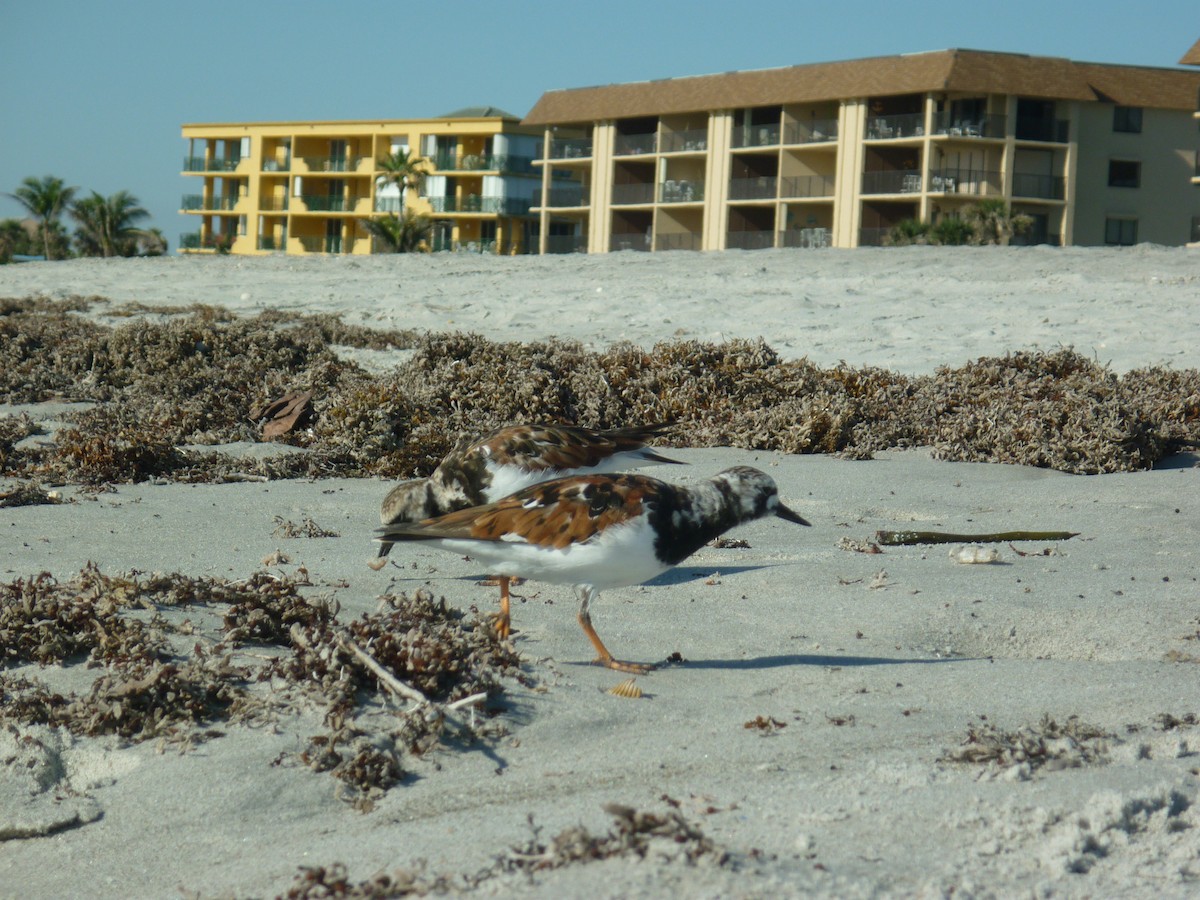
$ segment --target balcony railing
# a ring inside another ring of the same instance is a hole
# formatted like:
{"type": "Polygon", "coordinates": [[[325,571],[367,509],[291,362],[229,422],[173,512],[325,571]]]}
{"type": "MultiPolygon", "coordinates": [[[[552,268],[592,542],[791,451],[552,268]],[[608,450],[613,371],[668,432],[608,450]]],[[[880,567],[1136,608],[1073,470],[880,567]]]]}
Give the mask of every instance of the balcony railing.
{"type": "Polygon", "coordinates": [[[834,176],[816,175],[808,176],[790,176],[781,179],[781,196],[785,198],[807,198],[832,196],[834,192],[834,176]]]}
{"type": "Polygon", "coordinates": [[[615,144],[615,154],[620,155],[636,155],[654,153],[656,144],[656,134],[644,134],[618,135],[615,144]]]}
{"type": "Polygon", "coordinates": [[[474,213],[513,216],[528,215],[533,201],[519,198],[486,197],[472,194],[460,197],[443,196],[426,198],[430,204],[433,212],[438,214],[451,213],[474,213]]]}
{"type": "Polygon", "coordinates": [[[291,161],[289,157],[281,161],[273,158],[264,160],[262,166],[262,172],[286,172],[290,170],[291,161]]]}
{"type": "Polygon", "coordinates": [[[179,241],[179,248],[183,250],[195,250],[201,248],[201,234],[198,232],[190,232],[188,233],[181,233],[179,241]]]}
{"type": "Polygon", "coordinates": [[[587,235],[548,235],[543,246],[543,252],[550,254],[581,253],[586,253],[588,240],[587,235]]]}
{"type": "Polygon", "coordinates": [[[202,195],[183,195],[181,209],[185,211],[205,210],[210,211],[232,211],[241,198],[233,197],[213,197],[206,201],[202,195]]]}
{"type": "Polygon", "coordinates": [[[285,235],[278,239],[273,236],[262,235],[257,238],[257,249],[262,251],[281,252],[286,250],[287,239],[285,235]]]}
{"type": "Polygon", "coordinates": [[[305,253],[317,253],[338,254],[350,252],[354,244],[354,240],[344,240],[339,236],[300,236],[298,239],[305,253]]]}
{"type": "Polygon", "coordinates": [[[801,123],[794,123],[787,126],[784,133],[784,144],[800,144],[836,141],[838,134],[838,119],[819,119],[801,123]]]}
{"type": "Polygon", "coordinates": [[[707,149],[707,129],[697,129],[675,132],[667,132],[661,135],[660,148],[662,152],[673,152],[702,151],[707,149]]]}
{"type": "Polygon", "coordinates": [[[567,159],[590,158],[594,152],[591,138],[556,138],[551,140],[550,159],[567,159]]]}
{"type": "Polygon", "coordinates": [[[867,138],[873,140],[898,139],[924,135],[924,113],[913,113],[873,117],[868,121],[867,138]]]}
{"type": "Polygon", "coordinates": [[[933,193],[979,195],[1000,194],[1002,181],[999,172],[958,168],[960,169],[944,169],[931,174],[929,191],[933,193]]]}
{"type": "Polygon", "coordinates": [[[315,156],[311,157],[303,157],[304,162],[310,172],[351,172],[356,170],[362,160],[361,156],[350,157],[342,156],[315,156]]]}
{"type": "Polygon", "coordinates": [[[184,158],[183,171],[191,172],[210,171],[234,171],[241,162],[241,158],[226,158],[214,157],[207,160],[202,156],[189,156],[184,158]]]}
{"type": "Polygon", "coordinates": [[[1069,122],[1065,120],[1041,118],[1019,117],[1016,122],[1016,129],[1015,136],[1017,140],[1066,143],[1068,139],[1069,129],[1069,122]]]}
{"type": "Polygon", "coordinates": [[[552,188],[548,193],[546,206],[554,208],[587,206],[590,202],[590,191],[585,186],[581,185],[575,188],[552,188]]]}
{"type": "Polygon", "coordinates": [[[632,250],[637,251],[651,251],[649,236],[645,234],[629,233],[613,233],[610,237],[610,251],[632,250]]]}
{"type": "Polygon", "coordinates": [[[301,198],[308,212],[352,212],[360,198],[356,196],[326,195],[303,195],[301,198]]]}
{"type": "Polygon", "coordinates": [[[891,231],[890,227],[865,227],[859,229],[859,247],[883,247],[891,231]]]}
{"type": "Polygon", "coordinates": [[[781,232],[781,246],[793,248],[815,249],[826,248],[832,246],[832,232],[829,228],[808,227],[781,232]]]}
{"type": "Polygon", "coordinates": [[[948,110],[936,114],[934,122],[934,134],[955,137],[963,137],[997,139],[1002,139],[1006,136],[1007,116],[1000,114],[987,114],[973,118],[967,118],[952,115],[948,110]]]}
{"type": "Polygon", "coordinates": [[[920,193],[922,189],[922,176],[917,172],[898,170],[890,171],[866,172],[863,176],[862,194],[883,194],[920,193]]]}
{"type": "Polygon", "coordinates": [[[1065,178],[1058,176],[1014,173],[1012,191],[1013,197],[1035,198],[1053,200],[1063,200],[1065,196],[1065,178]]]}
{"type": "Polygon", "coordinates": [[[470,154],[458,155],[447,153],[437,155],[433,160],[435,169],[442,171],[499,171],[513,173],[527,173],[533,171],[532,158],[505,154],[470,154]]]}
{"type": "Polygon", "coordinates": [[[777,123],[767,125],[751,125],[735,126],[732,144],[734,148],[743,148],[772,146],[780,144],[781,127],[777,123]]]}
{"type": "Polygon", "coordinates": [[[756,250],[774,248],[776,236],[774,230],[748,230],[746,231],[731,231],[727,233],[726,244],[728,249],[756,250]]]}
{"type": "Polygon", "coordinates": [[[647,183],[619,184],[613,185],[612,204],[648,204],[653,202],[655,195],[655,187],[654,183],[647,183]]]}
{"type": "Polygon", "coordinates": [[[659,185],[659,201],[665,203],[677,203],[698,202],[704,200],[704,182],[695,180],[668,180],[659,185]]]}
{"type": "Polygon", "coordinates": [[[758,176],[754,177],[731,178],[729,200],[753,200],[776,199],[779,180],[774,176],[758,176]]]}
{"type": "Polygon", "coordinates": [[[702,247],[702,236],[694,233],[669,233],[656,235],[653,248],[657,251],[673,251],[677,250],[690,251],[699,251],[702,247]]]}

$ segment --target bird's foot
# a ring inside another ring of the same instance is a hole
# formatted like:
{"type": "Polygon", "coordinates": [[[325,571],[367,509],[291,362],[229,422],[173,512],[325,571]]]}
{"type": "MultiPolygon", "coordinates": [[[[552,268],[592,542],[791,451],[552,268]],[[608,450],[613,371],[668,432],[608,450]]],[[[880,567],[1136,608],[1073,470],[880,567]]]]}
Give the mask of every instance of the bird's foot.
{"type": "Polygon", "coordinates": [[[498,638],[502,640],[507,640],[511,635],[511,622],[508,614],[501,612],[491,617],[491,625],[498,638]]]}
{"type": "Polygon", "coordinates": [[[610,656],[606,657],[601,656],[594,659],[593,664],[603,666],[617,671],[635,675],[643,675],[652,671],[657,667],[653,664],[633,662],[620,660],[610,656]]]}
{"type": "Polygon", "coordinates": [[[377,571],[381,570],[388,562],[388,559],[385,555],[371,559],[367,564],[372,570],[377,571]]]}

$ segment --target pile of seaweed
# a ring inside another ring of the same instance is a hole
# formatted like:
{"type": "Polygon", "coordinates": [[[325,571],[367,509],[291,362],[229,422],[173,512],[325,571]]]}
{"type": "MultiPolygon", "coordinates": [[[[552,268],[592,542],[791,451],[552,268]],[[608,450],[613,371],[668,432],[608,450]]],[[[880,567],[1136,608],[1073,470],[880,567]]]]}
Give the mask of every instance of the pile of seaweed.
{"type": "Polygon", "coordinates": [[[404,756],[425,754],[451,735],[458,741],[486,739],[500,731],[486,719],[476,726],[473,711],[496,701],[506,677],[522,678],[517,653],[483,620],[455,609],[425,591],[383,595],[380,611],[342,623],[334,603],[304,595],[305,582],[260,571],[240,582],[182,575],[104,574],[91,563],[71,579],[61,582],[47,573],[0,584],[0,727],[44,725],[87,736],[111,735],[134,743],[154,739],[184,747],[221,736],[223,724],[271,722],[283,715],[314,707],[323,713],[324,731],[313,735],[294,763],[335,776],[343,798],[367,810],[377,796],[405,779],[404,756]],[[47,668],[69,669],[81,665],[96,672],[85,691],[58,690],[42,677],[47,668]],[[171,612],[209,613],[220,622],[208,630],[171,612]],[[468,719],[455,711],[466,706],[468,719]]]}
{"type": "Polygon", "coordinates": [[[85,401],[95,405],[75,414],[49,447],[25,439],[37,428],[26,416],[0,417],[0,476],[95,485],[144,480],[212,481],[249,474],[259,477],[381,476],[395,478],[426,474],[458,440],[516,421],[547,421],[605,427],[669,420],[678,423],[679,444],[868,457],[882,449],[928,446],[942,459],[1026,464],[1082,474],[1143,470],[1182,447],[1200,445],[1200,371],[1150,367],[1120,375],[1070,349],[1012,353],[914,377],[872,367],[819,367],[805,360],[785,361],[763,341],[663,342],[648,350],[624,342],[594,353],[569,340],[506,344],[468,333],[385,332],[345,324],[335,317],[266,312],[246,319],[213,307],[195,307],[153,317],[134,309],[129,321],[113,326],[79,315],[104,299],[43,300],[0,300],[0,402],[85,401]],[[262,439],[262,412],[284,397],[311,394],[311,402],[278,439],[304,451],[247,462],[218,452],[220,444],[262,439]],[[344,347],[408,349],[407,361],[385,374],[372,374],[337,353],[344,347]],[[212,452],[180,448],[211,445],[212,452]]]}

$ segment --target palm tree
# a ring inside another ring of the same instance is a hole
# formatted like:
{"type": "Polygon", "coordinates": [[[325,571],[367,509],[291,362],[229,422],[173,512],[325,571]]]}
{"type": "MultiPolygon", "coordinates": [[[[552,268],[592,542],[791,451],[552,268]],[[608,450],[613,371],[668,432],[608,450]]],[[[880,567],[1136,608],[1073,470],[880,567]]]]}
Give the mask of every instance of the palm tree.
{"type": "Polygon", "coordinates": [[[407,210],[400,216],[389,214],[382,218],[365,220],[363,224],[369,233],[390,252],[399,253],[416,252],[420,250],[422,243],[428,241],[432,226],[432,221],[428,216],[407,210]]]}
{"type": "Polygon", "coordinates": [[[66,187],[62,179],[47,175],[40,179],[27,176],[16,191],[8,195],[23,205],[29,213],[39,221],[42,233],[45,258],[48,260],[53,258],[51,254],[52,246],[51,233],[62,213],[70,204],[77,190],[77,187],[66,187]]]}
{"type": "Polygon", "coordinates": [[[402,211],[405,197],[408,190],[419,188],[427,172],[429,162],[426,158],[415,155],[406,148],[401,147],[377,161],[377,167],[382,173],[381,180],[399,187],[402,211]]]}
{"type": "Polygon", "coordinates": [[[977,241],[982,244],[1008,244],[1013,236],[1023,234],[1030,230],[1033,224],[1032,218],[1023,214],[1014,214],[1003,198],[986,198],[966,211],[966,217],[974,227],[977,241]]]}
{"type": "Polygon", "coordinates": [[[106,198],[93,190],[91,197],[75,202],[71,211],[79,226],[76,236],[77,245],[83,255],[100,255],[107,257],[118,255],[132,255],[136,252],[137,241],[147,233],[135,224],[141,220],[147,218],[149,214],[129,191],[122,190],[106,198]]]}

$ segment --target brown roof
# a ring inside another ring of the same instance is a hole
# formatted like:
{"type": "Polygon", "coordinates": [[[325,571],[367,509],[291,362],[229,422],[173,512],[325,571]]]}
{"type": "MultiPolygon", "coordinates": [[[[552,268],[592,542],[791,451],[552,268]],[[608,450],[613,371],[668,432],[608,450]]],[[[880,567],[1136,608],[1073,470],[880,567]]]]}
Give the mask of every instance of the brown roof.
{"type": "Polygon", "coordinates": [[[1195,110],[1200,74],[1182,70],[1080,63],[1062,58],[965,50],[941,51],[671,79],[546,92],[522,122],[532,126],[769,105],[931,92],[1000,93],[1052,99],[1114,102],[1118,104],[1195,110]]]}
{"type": "Polygon", "coordinates": [[[1200,40],[1198,40],[1187,52],[1179,62],[1182,65],[1200,65],[1200,40]]]}

